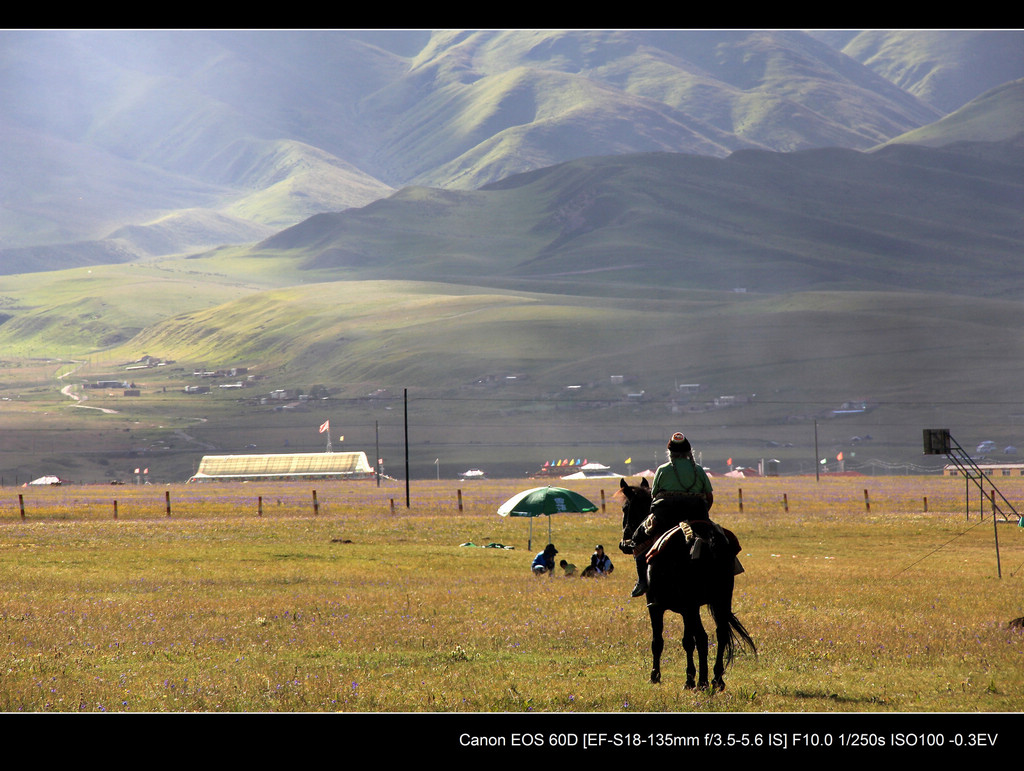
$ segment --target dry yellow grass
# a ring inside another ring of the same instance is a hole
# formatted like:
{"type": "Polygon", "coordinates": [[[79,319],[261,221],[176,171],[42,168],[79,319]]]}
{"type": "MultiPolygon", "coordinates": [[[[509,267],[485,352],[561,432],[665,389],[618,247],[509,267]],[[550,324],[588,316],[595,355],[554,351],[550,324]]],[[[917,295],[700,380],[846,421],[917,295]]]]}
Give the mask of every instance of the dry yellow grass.
{"type": "MultiPolygon", "coordinates": [[[[606,508],[594,514],[556,515],[549,523],[561,556],[583,566],[598,541],[609,547],[618,569],[609,579],[534,578],[528,570],[532,557],[547,541],[548,519],[535,520],[529,549],[530,521],[497,517],[497,506],[530,481],[413,482],[408,510],[403,486],[337,482],[143,487],[6,488],[0,492],[0,705],[3,711],[430,712],[1019,712],[1024,706],[1024,637],[1007,622],[1024,614],[1021,591],[1024,533],[1014,522],[999,525],[1002,578],[998,578],[991,516],[980,523],[974,491],[966,518],[963,481],[934,478],[862,477],[717,480],[714,517],[740,535],[746,572],[737,579],[735,610],[758,644],[760,656],[738,655],[719,694],[685,691],[680,620],[669,617],[662,685],[649,685],[649,628],[643,601],[629,599],[633,567],[616,549],[620,518],[616,479],[565,483],[606,508]],[[478,548],[494,542],[514,549],[478,548]]],[[[1024,483],[999,481],[1011,502],[1021,500],[1024,483]]]]}

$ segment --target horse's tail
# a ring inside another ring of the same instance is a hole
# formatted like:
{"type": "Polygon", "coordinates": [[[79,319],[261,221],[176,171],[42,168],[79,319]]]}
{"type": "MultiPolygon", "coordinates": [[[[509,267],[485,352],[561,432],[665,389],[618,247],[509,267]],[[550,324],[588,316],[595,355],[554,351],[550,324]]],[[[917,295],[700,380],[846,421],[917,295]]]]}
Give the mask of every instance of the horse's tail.
{"type": "Polygon", "coordinates": [[[756,658],[757,654],[757,649],[750,635],[744,626],[739,620],[733,612],[729,611],[728,616],[726,620],[729,633],[728,637],[725,643],[725,659],[727,664],[731,663],[736,645],[739,641],[745,643],[750,649],[756,658]]]}

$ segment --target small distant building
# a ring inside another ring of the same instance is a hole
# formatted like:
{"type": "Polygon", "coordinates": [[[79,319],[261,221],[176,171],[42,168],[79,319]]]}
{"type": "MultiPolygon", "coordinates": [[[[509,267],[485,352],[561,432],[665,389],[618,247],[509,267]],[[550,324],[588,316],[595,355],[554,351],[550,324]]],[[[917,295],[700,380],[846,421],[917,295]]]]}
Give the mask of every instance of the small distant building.
{"type": "Polygon", "coordinates": [[[867,412],[872,408],[872,404],[865,400],[846,401],[837,409],[831,411],[830,415],[834,417],[862,414],[867,412]]]}
{"type": "MultiPolygon", "coordinates": [[[[978,464],[977,467],[984,476],[1001,476],[1005,477],[1018,476],[1024,476],[1024,464],[978,464]]],[[[943,467],[943,476],[962,476],[964,472],[957,466],[952,464],[948,464],[943,467]]]]}
{"type": "Polygon", "coordinates": [[[365,452],[296,453],[204,456],[195,475],[188,482],[244,480],[354,479],[373,478],[374,471],[368,462],[365,452]]]}

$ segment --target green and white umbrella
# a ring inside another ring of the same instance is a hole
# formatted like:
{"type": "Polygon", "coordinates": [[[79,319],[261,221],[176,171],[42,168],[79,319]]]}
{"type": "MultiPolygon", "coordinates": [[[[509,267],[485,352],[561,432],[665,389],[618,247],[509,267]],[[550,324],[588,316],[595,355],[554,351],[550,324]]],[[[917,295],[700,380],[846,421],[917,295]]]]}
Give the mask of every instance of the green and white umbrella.
{"type": "MultiPolygon", "coordinates": [[[[530,536],[527,547],[532,549],[532,518],[539,516],[549,516],[556,513],[597,511],[597,506],[579,493],[563,488],[546,486],[534,488],[519,492],[499,507],[498,514],[502,516],[521,517],[530,517],[530,536]]],[[[549,542],[551,542],[551,523],[549,519],[549,542]]]]}

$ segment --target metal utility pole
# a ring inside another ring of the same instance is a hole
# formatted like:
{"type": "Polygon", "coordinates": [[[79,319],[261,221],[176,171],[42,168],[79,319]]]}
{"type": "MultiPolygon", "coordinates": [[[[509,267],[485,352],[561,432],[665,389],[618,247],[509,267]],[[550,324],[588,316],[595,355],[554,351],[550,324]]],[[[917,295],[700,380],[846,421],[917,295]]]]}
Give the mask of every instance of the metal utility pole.
{"type": "Polygon", "coordinates": [[[814,464],[816,475],[816,482],[820,481],[819,471],[820,467],[819,458],[818,439],[817,422],[815,419],[814,424],[814,437],[815,453],[814,464]]]}
{"type": "Polygon", "coordinates": [[[407,387],[404,391],[404,420],[405,442],[405,467],[406,489],[406,507],[410,509],[410,491],[409,468],[409,451],[408,428],[408,415],[407,392],[407,387]]]}

